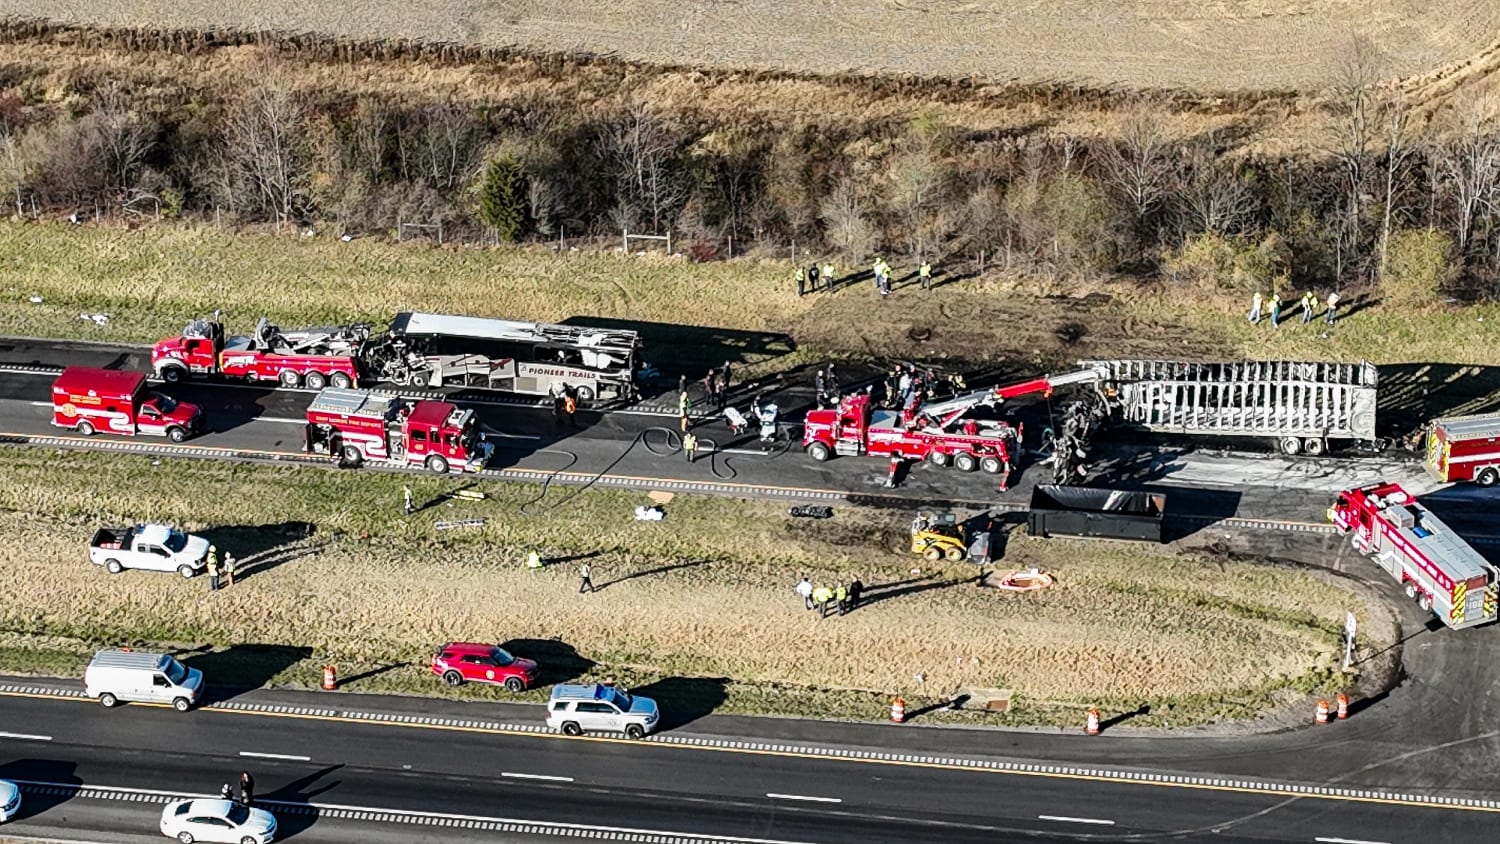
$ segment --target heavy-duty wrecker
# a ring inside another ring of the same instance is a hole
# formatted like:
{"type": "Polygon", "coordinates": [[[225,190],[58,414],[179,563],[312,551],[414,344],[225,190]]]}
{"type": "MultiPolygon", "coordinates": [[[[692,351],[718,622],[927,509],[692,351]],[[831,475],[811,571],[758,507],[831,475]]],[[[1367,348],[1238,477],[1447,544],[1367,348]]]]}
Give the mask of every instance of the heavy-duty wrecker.
{"type": "Polygon", "coordinates": [[[192,375],[245,379],[255,381],[275,381],[286,387],[306,386],[315,390],[328,386],[347,388],[361,381],[357,357],[369,334],[368,326],[357,325],[284,331],[262,317],[251,336],[227,335],[223,324],[216,312],[213,318],[193,320],[177,337],[164,338],[153,347],[151,357],[153,371],[164,381],[175,382],[192,375]]]}

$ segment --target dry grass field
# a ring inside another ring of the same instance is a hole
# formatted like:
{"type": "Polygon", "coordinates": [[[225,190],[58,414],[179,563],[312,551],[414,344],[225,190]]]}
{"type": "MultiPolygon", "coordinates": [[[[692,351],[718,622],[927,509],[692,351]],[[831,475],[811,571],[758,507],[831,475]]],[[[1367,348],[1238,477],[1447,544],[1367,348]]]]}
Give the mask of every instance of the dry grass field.
{"type": "Polygon", "coordinates": [[[961,357],[971,362],[1006,361],[1038,369],[1087,356],[1154,356],[1169,348],[1174,356],[1445,362],[1500,366],[1500,306],[1450,307],[1439,304],[1362,309],[1328,332],[1321,323],[1250,326],[1243,317],[1244,301],[1173,294],[1167,286],[1121,282],[1085,296],[1083,289],[989,276],[946,284],[930,292],[900,287],[890,301],[874,297],[865,282],[799,299],[790,283],[788,263],[754,258],[701,264],[655,254],[639,257],[591,250],[560,254],[547,248],[505,249],[446,248],[417,243],[225,234],[210,227],[158,225],[136,230],[106,227],[0,223],[0,335],[148,342],[172,334],[193,318],[221,308],[235,329],[249,329],[262,313],[288,327],[362,319],[379,320],[409,309],[540,320],[587,316],[789,335],[803,353],[778,359],[726,345],[721,350],[765,369],[786,367],[810,355],[961,357]],[[79,318],[96,312],[110,315],[104,327],[79,318]]]}
{"type": "MultiPolygon", "coordinates": [[[[0,449],[0,593],[0,669],[71,673],[101,643],[164,643],[219,651],[195,656],[220,673],[219,683],[312,683],[326,660],[338,665],[355,690],[445,693],[423,665],[435,645],[449,639],[528,640],[552,660],[552,678],[610,677],[704,709],[879,718],[892,693],[917,701],[938,698],[959,686],[1007,687],[1018,693],[1013,722],[1071,721],[1086,702],[1123,710],[1151,702],[1153,723],[1181,725],[1254,715],[1280,691],[1309,692],[1330,683],[1343,611],[1353,606],[1376,632],[1390,612],[1313,573],[1131,546],[1011,540],[1001,567],[1037,565],[1057,575],[1060,586],[1023,597],[974,587],[972,566],[910,572],[914,560],[902,548],[905,514],[843,508],[828,522],[796,521],[772,504],[679,496],[663,522],[636,523],[629,514],[641,495],[594,490],[562,502],[563,491],[520,512],[538,490],[526,485],[491,485],[482,503],[441,500],[456,482],[433,478],[0,449]],[[205,580],[135,572],[113,577],[80,561],[83,544],[94,526],[136,519],[173,520],[205,534],[244,563],[235,587],[210,595],[205,580]],[[802,572],[819,581],[862,576],[871,600],[849,616],[817,620],[790,590],[802,572]],[[402,482],[431,506],[405,519],[398,513],[402,482]],[[577,566],[586,558],[602,591],[578,596],[577,566]],[[526,571],[520,561],[530,546],[559,561],[540,572],[526,571]],[[436,531],[435,519],[485,518],[482,529],[436,531]]],[[[466,687],[464,696],[498,696],[466,687]]]]}
{"type": "Polygon", "coordinates": [[[1366,36],[1390,56],[1392,76],[1412,76],[1464,61],[1486,49],[1500,28],[1500,5],[1460,0],[1430,2],[1334,0],[1216,0],[1207,3],[1182,0],[1030,0],[1021,3],[1004,0],[741,0],[732,4],[662,0],[503,0],[481,3],[447,0],[417,4],[380,0],[319,4],[281,0],[236,5],[189,0],[167,4],[84,2],[77,0],[0,0],[0,14],[92,25],[323,33],[357,39],[410,39],[506,46],[550,52],[584,53],[666,65],[786,70],[811,74],[870,73],[1031,82],[1061,81],[1102,86],[1223,90],[1319,88],[1329,83],[1337,60],[1336,45],[1354,31],[1366,36]]]}

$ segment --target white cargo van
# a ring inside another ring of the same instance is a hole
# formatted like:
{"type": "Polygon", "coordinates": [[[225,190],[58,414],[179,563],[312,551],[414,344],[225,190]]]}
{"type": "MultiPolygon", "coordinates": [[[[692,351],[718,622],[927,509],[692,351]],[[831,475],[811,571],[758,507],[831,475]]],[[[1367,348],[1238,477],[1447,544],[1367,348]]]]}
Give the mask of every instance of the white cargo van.
{"type": "Polygon", "coordinates": [[[188,668],[169,655],[134,651],[127,649],[107,649],[97,652],[85,673],[86,695],[97,699],[104,707],[112,707],[121,701],[169,703],[179,711],[188,711],[200,698],[204,685],[202,671],[188,668]]]}

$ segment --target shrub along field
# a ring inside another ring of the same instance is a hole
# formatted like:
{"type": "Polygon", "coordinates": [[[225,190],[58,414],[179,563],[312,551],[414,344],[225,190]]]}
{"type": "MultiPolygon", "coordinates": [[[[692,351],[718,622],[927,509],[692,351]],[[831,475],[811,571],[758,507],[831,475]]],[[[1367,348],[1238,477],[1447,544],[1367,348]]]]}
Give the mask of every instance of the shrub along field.
{"type": "Polygon", "coordinates": [[[1008,723],[1074,723],[1081,705],[1128,712],[1148,702],[1152,713],[1132,723],[1180,726],[1256,715],[1283,694],[1332,687],[1344,609],[1371,619],[1389,612],[1315,573],[1143,547],[1011,539],[999,568],[1039,566],[1059,579],[1050,591],[1024,596],[975,587],[972,565],[931,566],[905,553],[905,513],[842,508],[828,521],[797,521],[773,504],[704,497],[672,500],[663,522],[635,522],[630,511],[644,496],[630,492],[551,490],[520,484],[483,485],[485,501],[448,500],[457,480],[300,468],[276,468],[5,448],[0,458],[7,481],[0,492],[0,612],[0,671],[76,675],[94,647],[127,644],[181,647],[221,685],[316,684],[321,665],[334,662],[352,689],[496,699],[506,694],[468,686],[451,692],[426,670],[434,647],[452,639],[508,642],[543,659],[547,681],[608,677],[660,695],[681,712],[729,711],[879,719],[893,694],[905,695],[913,707],[944,698],[959,686],[1009,688],[1017,695],[1008,723]],[[81,561],[84,544],[96,525],[167,519],[204,534],[243,562],[234,587],[210,594],[205,580],[133,571],[114,577],[81,561]],[[869,601],[848,616],[821,619],[804,610],[791,588],[802,573],[819,582],[863,578],[869,601]],[[578,595],[578,565],[590,563],[598,594],[578,595]],[[402,483],[410,484],[422,509],[408,518],[400,513],[402,483]],[[435,520],[482,517],[484,527],[435,530],[435,520]],[[521,559],[535,547],[550,561],[541,572],[526,571],[521,559]]]}

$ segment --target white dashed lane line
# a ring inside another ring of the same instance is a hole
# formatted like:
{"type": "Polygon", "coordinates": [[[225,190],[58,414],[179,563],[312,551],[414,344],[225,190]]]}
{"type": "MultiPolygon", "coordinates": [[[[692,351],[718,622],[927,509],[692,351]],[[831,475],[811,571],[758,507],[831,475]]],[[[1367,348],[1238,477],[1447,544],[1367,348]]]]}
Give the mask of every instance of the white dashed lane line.
{"type": "Polygon", "coordinates": [[[506,778],[560,782],[574,782],[574,778],[563,776],[546,775],[510,772],[502,772],[501,777],[506,778]]]}
{"type": "Polygon", "coordinates": [[[767,793],[767,798],[797,801],[823,803],[842,803],[841,798],[799,795],[776,793],[767,793]]]}
{"type": "Polygon", "coordinates": [[[311,761],[309,756],[301,755],[294,755],[245,751],[240,751],[238,756],[245,757],[274,760],[306,762],[311,761]]]}
{"type": "Polygon", "coordinates": [[[1387,844],[1383,842],[1364,840],[1340,838],[1338,837],[1318,837],[1313,840],[1322,844],[1387,844]]]}
{"type": "Polygon", "coordinates": [[[53,740],[51,736],[5,732],[0,732],[0,738],[30,741],[40,741],[44,742],[53,740]]]}
{"type": "Polygon", "coordinates": [[[1063,816],[1039,815],[1037,819],[1041,820],[1065,823],[1072,823],[1096,825],[1115,825],[1114,820],[1102,819],[1073,817],[1063,816]]]}

